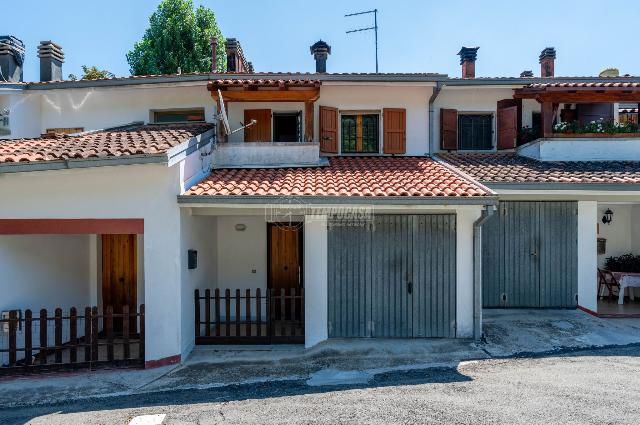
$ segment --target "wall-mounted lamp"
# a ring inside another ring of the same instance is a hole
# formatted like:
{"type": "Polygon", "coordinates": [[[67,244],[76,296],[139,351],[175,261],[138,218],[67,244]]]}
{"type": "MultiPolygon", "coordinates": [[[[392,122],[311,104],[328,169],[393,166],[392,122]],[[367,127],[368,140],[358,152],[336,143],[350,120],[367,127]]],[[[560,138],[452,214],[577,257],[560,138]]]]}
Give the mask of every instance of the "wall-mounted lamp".
{"type": "Polygon", "coordinates": [[[606,224],[610,224],[612,221],[613,212],[609,209],[607,209],[604,214],[602,218],[602,223],[606,224]]]}
{"type": "Polygon", "coordinates": [[[246,229],[246,225],[242,223],[239,223],[235,225],[235,230],[238,231],[245,231],[246,229]]]}

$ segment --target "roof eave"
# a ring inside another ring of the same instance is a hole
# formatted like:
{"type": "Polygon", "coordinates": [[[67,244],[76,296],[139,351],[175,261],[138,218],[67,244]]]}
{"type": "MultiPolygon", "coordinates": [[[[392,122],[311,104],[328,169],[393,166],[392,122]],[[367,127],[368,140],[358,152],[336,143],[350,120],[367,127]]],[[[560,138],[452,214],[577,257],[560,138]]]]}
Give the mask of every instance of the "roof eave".
{"type": "MultiPolygon", "coordinates": [[[[329,205],[333,204],[348,205],[360,204],[383,205],[496,205],[498,201],[496,195],[470,196],[435,196],[431,197],[415,196],[319,196],[303,195],[301,196],[287,196],[285,201],[293,203],[291,207],[310,205],[329,205]]],[[[178,195],[178,203],[191,205],[196,204],[213,205],[229,203],[245,204],[249,205],[282,203],[283,198],[278,196],[238,195],[178,195]]]]}
{"type": "Polygon", "coordinates": [[[561,190],[565,191],[569,190],[584,191],[640,191],[640,184],[634,183],[589,183],[583,182],[571,183],[549,182],[490,182],[481,180],[481,183],[496,191],[497,190],[561,190]]]}
{"type": "Polygon", "coordinates": [[[17,162],[0,164],[0,173],[10,173],[25,172],[44,171],[66,169],[87,168],[126,165],[165,164],[168,162],[167,154],[161,154],[137,155],[124,156],[74,159],[47,161],[17,162]]]}

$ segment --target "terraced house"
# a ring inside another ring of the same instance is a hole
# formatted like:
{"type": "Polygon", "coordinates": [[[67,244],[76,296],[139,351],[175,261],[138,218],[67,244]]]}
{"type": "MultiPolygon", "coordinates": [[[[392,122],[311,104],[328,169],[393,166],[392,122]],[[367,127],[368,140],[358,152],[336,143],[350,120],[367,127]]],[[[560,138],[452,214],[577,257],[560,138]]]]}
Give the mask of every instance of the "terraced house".
{"type": "Polygon", "coordinates": [[[227,39],[228,72],[145,76],[73,81],[62,80],[63,48],[49,41],[39,47],[41,82],[22,82],[23,45],[16,37],[2,37],[0,63],[6,82],[0,83],[0,109],[3,113],[0,147],[0,309],[2,316],[0,363],[3,371],[112,364],[151,366],[179,362],[198,344],[299,343],[309,347],[329,338],[481,338],[483,308],[580,308],[594,315],[637,314],[640,310],[633,298],[634,274],[602,271],[606,257],[640,250],[640,135],[637,131],[640,78],[631,76],[561,77],[554,76],[555,49],[545,48],[540,55],[541,75],[528,71],[517,77],[475,78],[476,47],[460,49],[461,78],[438,74],[350,74],[325,72],[331,47],[322,40],[311,46],[317,73],[260,73],[253,70],[236,39],[227,39]]]}

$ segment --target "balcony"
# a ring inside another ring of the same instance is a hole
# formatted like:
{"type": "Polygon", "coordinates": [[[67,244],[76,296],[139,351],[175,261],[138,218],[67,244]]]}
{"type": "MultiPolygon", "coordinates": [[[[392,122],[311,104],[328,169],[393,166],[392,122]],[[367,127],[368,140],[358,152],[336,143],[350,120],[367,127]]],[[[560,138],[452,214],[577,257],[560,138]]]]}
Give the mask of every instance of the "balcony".
{"type": "Polygon", "coordinates": [[[566,134],[554,133],[552,137],[542,138],[532,141],[517,148],[517,153],[522,156],[541,161],[640,161],[640,134],[636,133],[618,134],[566,134]]]}
{"type": "Polygon", "coordinates": [[[320,158],[319,144],[315,142],[240,142],[236,143],[222,143],[218,144],[213,154],[213,168],[257,168],[280,167],[300,167],[319,166],[326,163],[326,158],[320,158]]]}

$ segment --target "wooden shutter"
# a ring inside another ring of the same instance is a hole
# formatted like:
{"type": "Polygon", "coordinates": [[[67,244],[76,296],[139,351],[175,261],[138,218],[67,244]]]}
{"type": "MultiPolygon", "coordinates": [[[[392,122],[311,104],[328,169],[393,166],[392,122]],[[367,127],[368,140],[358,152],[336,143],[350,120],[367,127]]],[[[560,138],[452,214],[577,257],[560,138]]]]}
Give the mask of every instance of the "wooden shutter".
{"type": "Polygon", "coordinates": [[[328,153],[338,153],[338,111],[336,108],[321,106],[319,107],[320,123],[320,151],[328,153]]]}
{"type": "Polygon", "coordinates": [[[383,149],[386,154],[402,154],[406,153],[406,110],[401,108],[383,108],[383,124],[384,136],[383,141],[384,145],[383,149]]]}
{"type": "Polygon", "coordinates": [[[266,142],[271,141],[271,109],[244,109],[244,123],[247,124],[253,119],[257,120],[257,124],[244,129],[244,142],[266,142]]]}
{"type": "Polygon", "coordinates": [[[512,149],[516,147],[517,133],[517,115],[518,109],[515,105],[510,107],[500,108],[497,111],[497,149],[512,149]]]}
{"type": "Polygon", "coordinates": [[[457,140],[457,109],[449,109],[441,108],[440,113],[440,127],[441,149],[444,150],[457,150],[458,145],[457,140]]]}

